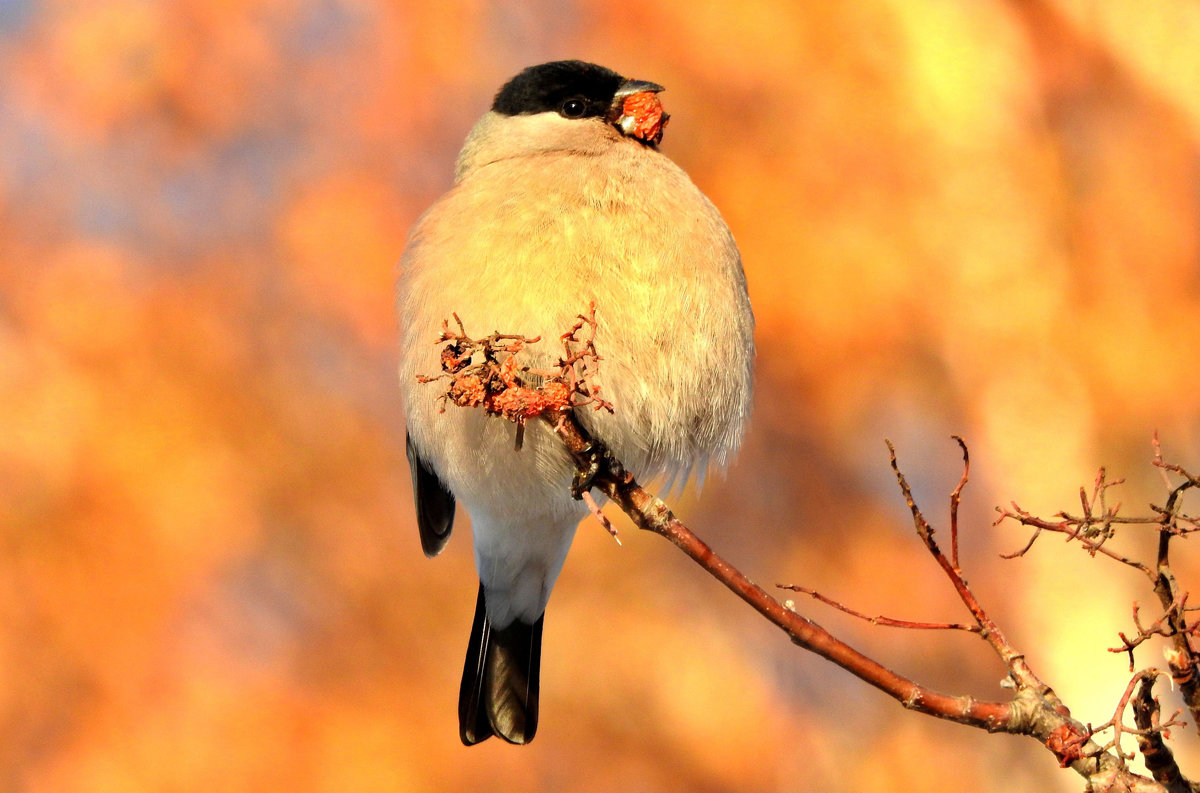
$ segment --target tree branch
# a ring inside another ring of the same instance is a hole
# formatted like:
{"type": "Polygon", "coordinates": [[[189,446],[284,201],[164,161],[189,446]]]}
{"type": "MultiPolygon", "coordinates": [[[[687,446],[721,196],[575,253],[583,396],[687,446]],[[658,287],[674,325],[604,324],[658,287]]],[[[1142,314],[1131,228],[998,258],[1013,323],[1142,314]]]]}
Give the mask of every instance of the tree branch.
{"type": "MultiPolygon", "coordinates": [[[[877,623],[913,627],[958,628],[978,633],[1006,665],[1012,696],[1008,701],[991,701],[934,691],[894,672],[775,599],[707,545],[672,513],[666,504],[645,489],[575,418],[581,404],[612,411],[592,377],[600,359],[594,343],[594,306],[562,339],[566,353],[557,372],[537,372],[517,366],[515,355],[537,340],[497,333],[484,339],[469,339],[460,322],[458,334],[446,328],[439,342],[450,342],[442,357],[444,373],[421,381],[448,380],[450,385],[438,399],[485,410],[518,423],[539,419],[547,423],[573,457],[578,470],[571,492],[581,499],[593,488],[607,496],[640,528],[664,537],[801,647],[832,662],[916,712],[991,731],[1033,736],[1053,753],[1061,766],[1070,767],[1088,780],[1089,792],[1180,793],[1189,789],[1163,740],[1169,727],[1179,725],[1173,718],[1159,725],[1157,704],[1149,693],[1158,670],[1136,673],[1110,722],[1096,730],[1077,721],[1050,686],[1043,682],[971,591],[958,564],[958,509],[970,469],[966,444],[955,435],[963,456],[963,474],[950,496],[950,557],[936,543],[934,528],[923,515],[898,464],[894,447],[888,442],[890,464],[911,515],[916,533],[945,575],[975,622],[975,626],[921,623],[868,617],[804,587],[794,587],[849,613],[877,623]],[[1135,732],[1154,780],[1130,772],[1119,744],[1122,732],[1135,732]],[[1138,683],[1134,707],[1138,727],[1132,731],[1120,721],[1138,683]],[[1097,732],[1111,728],[1115,737],[1102,747],[1092,739],[1097,732]]],[[[1168,565],[1169,538],[1182,531],[1178,522],[1195,520],[1176,513],[1179,496],[1200,481],[1178,468],[1162,466],[1189,479],[1175,490],[1157,519],[1124,519],[1106,504],[1106,490],[1113,485],[1101,470],[1090,497],[1081,489],[1082,518],[1059,513],[1059,522],[1043,521],[1014,506],[996,521],[1011,517],[1036,530],[1026,547],[1013,556],[1024,554],[1044,530],[1060,532],[1082,542],[1091,554],[1103,554],[1142,571],[1152,580],[1166,614],[1134,640],[1121,636],[1129,655],[1151,632],[1169,634],[1175,643],[1168,658],[1173,678],[1182,688],[1194,716],[1200,711],[1200,673],[1184,602],[1168,565]],[[1159,523],[1160,539],[1158,571],[1103,547],[1115,523],[1159,523]]]]}
{"type": "MultiPolygon", "coordinates": [[[[854,609],[815,590],[800,585],[788,584],[776,584],[777,588],[803,593],[842,612],[872,624],[887,627],[924,630],[959,630],[968,632],[979,633],[982,629],[977,625],[970,625],[959,623],[935,623],[905,620],[880,615],[870,616],[854,609]]],[[[792,602],[788,601],[785,606],[792,602]]]]}
{"type": "Polygon", "coordinates": [[[1143,676],[1133,702],[1135,723],[1139,729],[1138,744],[1147,767],[1156,781],[1163,785],[1168,793],[1193,793],[1193,787],[1183,777],[1172,752],[1165,743],[1166,729],[1159,722],[1160,709],[1158,700],[1153,695],[1152,690],[1158,674],[1143,676]]]}
{"type": "MultiPolygon", "coordinates": [[[[635,478],[607,455],[591,485],[605,494],[640,528],[664,537],[763,616],[786,633],[794,643],[838,665],[897,700],[907,708],[992,731],[1003,730],[1011,718],[1011,703],[981,702],[968,697],[957,697],[930,690],[892,671],[835,637],[819,625],[788,609],[715,552],[676,517],[666,504],[640,486],[635,478]]],[[[597,445],[569,412],[555,417],[545,417],[583,470],[590,465],[597,445]]]]}

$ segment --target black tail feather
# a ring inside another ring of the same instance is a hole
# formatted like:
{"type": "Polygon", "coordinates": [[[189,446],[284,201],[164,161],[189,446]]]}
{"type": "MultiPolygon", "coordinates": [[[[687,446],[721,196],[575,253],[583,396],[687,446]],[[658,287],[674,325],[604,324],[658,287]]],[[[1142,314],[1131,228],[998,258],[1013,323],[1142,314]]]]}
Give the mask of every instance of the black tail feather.
{"type": "Polygon", "coordinates": [[[544,615],[531,625],[517,620],[502,629],[495,629],[487,618],[484,590],[481,583],[460,691],[459,709],[460,737],[465,745],[474,745],[495,734],[509,743],[524,744],[532,740],[537,728],[541,645],[544,615]]]}

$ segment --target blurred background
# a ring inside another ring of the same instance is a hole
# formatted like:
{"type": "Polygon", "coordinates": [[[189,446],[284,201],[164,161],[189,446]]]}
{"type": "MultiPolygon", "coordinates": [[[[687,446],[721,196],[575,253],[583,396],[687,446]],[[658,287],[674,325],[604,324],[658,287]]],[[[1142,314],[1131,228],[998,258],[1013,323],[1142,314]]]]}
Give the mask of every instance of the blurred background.
{"type": "MultiPolygon", "coordinates": [[[[1082,721],[1106,722],[1127,682],[1126,658],[1110,653],[1136,599],[1157,615],[1148,585],[1133,572],[1046,537],[1024,559],[1000,560],[1029,536],[1017,525],[991,526],[994,506],[1015,500],[1033,511],[1075,510],[1100,465],[1129,480],[1114,497],[1135,512],[1165,500],[1164,477],[1150,465],[1156,429],[1169,459],[1200,470],[1200,7],[1190,0],[702,2],[282,0],[76,3],[0,0],[0,791],[738,791],[1079,790],[1083,784],[1031,739],[992,735],[917,715],[791,644],[668,545],[621,520],[623,548],[591,522],[583,524],[546,618],[541,730],[530,747],[459,745],[455,701],[476,592],[466,516],[444,555],[426,561],[416,537],[396,382],[392,281],[408,227],[449,184],[457,148],[498,87],[526,64],[578,56],[663,85],[672,122],[663,145],[722,210],[741,246],[758,322],[758,392],[753,427],[733,468],[676,502],[684,519],[759,583],[804,583],[867,612],[925,621],[967,618],[914,536],[882,443],[890,437],[929,517],[941,527],[961,463],[951,432],[971,445],[973,477],[962,508],[963,562],[980,598],[1082,721]]],[[[871,628],[805,600],[797,607],[894,669],[945,692],[1003,699],[1001,665],[975,636],[871,628]]],[[[1190,772],[1200,774],[1195,728],[1174,731],[1190,772]]],[[[1154,538],[1132,529],[1114,542],[1130,554],[1148,554],[1154,538]]],[[[1178,542],[1177,573],[1200,582],[1200,558],[1178,542]]],[[[1163,666],[1159,647],[1147,645],[1138,663],[1163,666]]]]}

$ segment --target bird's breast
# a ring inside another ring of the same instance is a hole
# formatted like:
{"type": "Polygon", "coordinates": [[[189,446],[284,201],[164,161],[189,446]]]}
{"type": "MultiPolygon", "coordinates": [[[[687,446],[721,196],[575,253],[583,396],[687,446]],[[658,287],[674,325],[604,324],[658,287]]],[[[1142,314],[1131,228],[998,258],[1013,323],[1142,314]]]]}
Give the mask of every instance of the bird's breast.
{"type": "Polygon", "coordinates": [[[535,367],[546,368],[562,353],[557,339],[593,304],[599,324],[595,342],[603,360],[596,375],[604,396],[616,405],[613,416],[591,415],[592,427],[634,471],[684,467],[734,444],[748,405],[752,323],[737,248],[719,213],[679,168],[664,156],[640,146],[624,157],[543,156],[493,163],[471,172],[421,222],[406,262],[409,308],[426,316],[419,324],[434,325],[455,311],[473,336],[498,331],[544,338],[524,355],[535,367]]]}

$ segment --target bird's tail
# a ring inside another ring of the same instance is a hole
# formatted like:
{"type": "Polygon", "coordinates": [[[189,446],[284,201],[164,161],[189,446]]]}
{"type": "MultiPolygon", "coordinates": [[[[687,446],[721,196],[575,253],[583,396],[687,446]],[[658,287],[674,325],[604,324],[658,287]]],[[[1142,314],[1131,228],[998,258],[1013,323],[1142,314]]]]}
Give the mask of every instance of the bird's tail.
{"type": "Polygon", "coordinates": [[[460,691],[459,709],[460,737],[465,745],[474,745],[495,734],[509,743],[524,744],[532,740],[537,728],[541,645],[544,614],[533,625],[517,620],[502,629],[496,629],[488,620],[483,587],[481,583],[460,691]]]}

